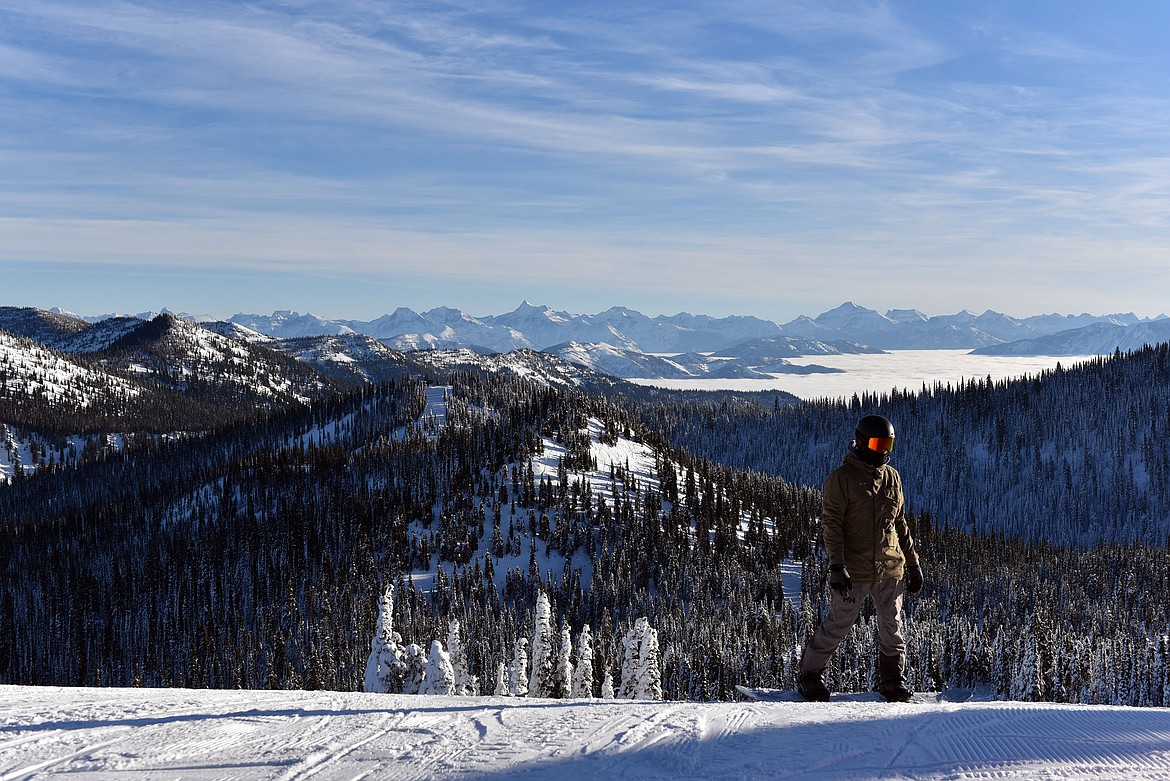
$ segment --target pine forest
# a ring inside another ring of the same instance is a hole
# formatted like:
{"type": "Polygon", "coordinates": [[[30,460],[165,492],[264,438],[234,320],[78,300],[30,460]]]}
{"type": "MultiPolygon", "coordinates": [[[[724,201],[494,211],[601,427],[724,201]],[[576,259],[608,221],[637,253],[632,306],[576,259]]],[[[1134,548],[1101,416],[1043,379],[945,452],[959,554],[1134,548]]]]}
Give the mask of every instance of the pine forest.
{"type": "MultiPolygon", "coordinates": [[[[987,689],[1004,699],[1170,706],[1170,626],[1163,596],[1170,592],[1170,369],[1163,344],[1013,381],[978,380],[907,393],[805,403],[687,394],[632,395],[560,387],[488,369],[412,366],[399,377],[241,409],[238,399],[203,397],[180,435],[159,419],[182,400],[175,388],[127,418],[138,428],[96,438],[81,452],[0,484],[0,682],[21,684],[281,688],[710,700],[734,699],[736,684],[792,689],[801,647],[826,607],[826,561],[819,537],[820,484],[844,454],[859,414],[885,414],[899,429],[894,462],[902,474],[926,576],[926,588],[906,602],[910,685],[920,691],[987,689]]],[[[827,671],[831,687],[847,692],[872,689],[876,628],[866,612],[827,671]]],[[[66,434],[51,422],[56,401],[27,399],[34,416],[21,421],[9,393],[4,432],[39,436],[50,451],[66,434]]],[[[90,427],[75,407],[67,415],[77,434],[110,425],[108,415],[90,427]]]]}

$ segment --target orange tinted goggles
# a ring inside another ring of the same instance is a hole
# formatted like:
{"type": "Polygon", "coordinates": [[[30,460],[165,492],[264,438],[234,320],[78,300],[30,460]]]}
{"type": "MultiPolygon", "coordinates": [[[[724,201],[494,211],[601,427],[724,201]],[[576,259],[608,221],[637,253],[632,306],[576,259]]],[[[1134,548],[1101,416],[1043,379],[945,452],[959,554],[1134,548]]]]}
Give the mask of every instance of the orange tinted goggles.
{"type": "Polygon", "coordinates": [[[886,437],[876,438],[867,439],[867,448],[876,452],[891,452],[894,447],[894,437],[886,437]]]}

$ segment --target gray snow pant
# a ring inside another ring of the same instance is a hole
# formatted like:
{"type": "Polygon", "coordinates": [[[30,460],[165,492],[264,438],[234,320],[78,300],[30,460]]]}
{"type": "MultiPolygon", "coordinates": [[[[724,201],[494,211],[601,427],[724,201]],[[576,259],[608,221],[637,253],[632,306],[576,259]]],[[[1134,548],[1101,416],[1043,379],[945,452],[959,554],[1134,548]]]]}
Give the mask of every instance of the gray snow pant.
{"type": "Polygon", "coordinates": [[[873,583],[854,583],[852,592],[847,598],[831,590],[830,613],[807,643],[802,656],[801,672],[819,672],[825,668],[831,656],[854,625],[866,596],[872,597],[875,607],[878,629],[877,638],[880,651],[883,655],[898,658],[900,666],[904,665],[906,649],[901,613],[904,591],[903,581],[887,579],[873,583]]]}

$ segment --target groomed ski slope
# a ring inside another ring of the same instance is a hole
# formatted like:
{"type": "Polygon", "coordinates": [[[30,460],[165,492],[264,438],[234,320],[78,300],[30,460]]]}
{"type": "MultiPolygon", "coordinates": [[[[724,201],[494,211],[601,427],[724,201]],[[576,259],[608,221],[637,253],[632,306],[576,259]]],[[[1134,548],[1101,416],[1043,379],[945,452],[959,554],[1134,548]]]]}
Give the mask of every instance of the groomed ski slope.
{"type": "Polygon", "coordinates": [[[471,779],[821,779],[839,781],[854,779],[1170,779],[1170,710],[988,702],[903,704],[846,701],[830,703],[671,703],[428,697],[325,692],[74,689],[0,686],[0,781],[60,776],[72,779],[285,779],[471,779]]]}

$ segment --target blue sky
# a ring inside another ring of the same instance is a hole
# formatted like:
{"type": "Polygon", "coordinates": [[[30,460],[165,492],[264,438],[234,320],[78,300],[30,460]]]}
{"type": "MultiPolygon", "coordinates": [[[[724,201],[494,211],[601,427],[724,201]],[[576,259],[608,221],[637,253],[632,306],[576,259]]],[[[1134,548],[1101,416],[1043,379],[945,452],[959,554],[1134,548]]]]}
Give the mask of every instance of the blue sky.
{"type": "Polygon", "coordinates": [[[1132,311],[1148,317],[1170,309],[1170,2],[799,2],[756,0],[536,3],[491,0],[444,3],[289,0],[264,2],[0,0],[0,304],[64,308],[86,314],[171,309],[220,316],[287,309],[365,320],[404,305],[417,310],[448,304],[478,315],[509,311],[524,299],[579,313],[620,305],[658,313],[750,314],[782,321],[852,301],[873,308],[916,308],[932,315],[990,308],[1010,314],[1132,311]]]}

